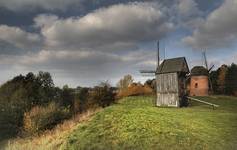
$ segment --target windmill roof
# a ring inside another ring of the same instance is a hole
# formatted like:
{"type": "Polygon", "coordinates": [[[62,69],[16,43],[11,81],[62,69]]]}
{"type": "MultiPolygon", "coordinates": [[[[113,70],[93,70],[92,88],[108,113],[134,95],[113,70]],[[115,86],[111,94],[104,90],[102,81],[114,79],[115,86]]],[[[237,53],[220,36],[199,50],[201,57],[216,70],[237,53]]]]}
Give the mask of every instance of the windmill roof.
{"type": "Polygon", "coordinates": [[[204,75],[208,75],[208,70],[202,66],[196,66],[192,68],[191,71],[191,75],[195,76],[204,75]]]}
{"type": "Polygon", "coordinates": [[[156,73],[159,74],[167,73],[178,72],[183,72],[188,73],[189,71],[189,70],[185,57],[177,57],[179,58],[166,59],[161,63],[157,69],[156,73]]]}

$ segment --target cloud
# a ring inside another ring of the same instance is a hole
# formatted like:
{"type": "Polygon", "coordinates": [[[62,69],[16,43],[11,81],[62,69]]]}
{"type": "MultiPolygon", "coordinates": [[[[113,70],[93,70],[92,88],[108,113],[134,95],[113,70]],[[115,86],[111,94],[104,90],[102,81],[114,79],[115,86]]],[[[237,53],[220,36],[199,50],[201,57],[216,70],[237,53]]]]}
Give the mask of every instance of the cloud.
{"type": "Polygon", "coordinates": [[[178,0],[177,9],[180,15],[184,17],[196,15],[200,13],[200,9],[199,11],[198,6],[196,2],[194,1],[196,0],[178,0]]]}
{"type": "MultiPolygon", "coordinates": [[[[34,18],[34,23],[31,27],[37,28],[38,34],[24,31],[18,27],[12,27],[4,25],[0,26],[1,31],[0,40],[0,48],[1,46],[1,41],[5,42],[5,48],[4,53],[0,51],[0,68],[3,70],[11,70],[18,73],[31,71],[36,72],[40,70],[49,71],[55,78],[56,85],[69,84],[74,87],[78,85],[85,86],[95,85],[100,81],[109,79],[114,83],[118,81],[124,74],[131,74],[137,78],[141,76],[138,70],[145,69],[155,69],[156,62],[155,45],[153,50],[151,43],[156,40],[164,38],[167,35],[184,27],[190,27],[191,30],[196,29],[190,38],[196,38],[195,32],[205,33],[202,29],[205,29],[209,21],[211,14],[205,19],[199,16],[202,14],[194,0],[177,0],[173,3],[161,0],[164,3],[156,2],[137,2],[113,5],[95,10],[83,16],[63,18],[59,16],[51,14],[40,14],[34,18]],[[6,49],[27,49],[23,55],[10,55],[6,54],[6,49]],[[42,49],[33,52],[35,46],[42,49]],[[165,3],[173,4],[171,6],[165,3]]],[[[49,5],[46,6],[35,6],[33,7],[44,7],[47,9],[65,9],[57,6],[49,5]]],[[[172,43],[175,50],[168,52],[175,56],[178,52],[178,48],[172,43]]]]}
{"type": "Polygon", "coordinates": [[[2,7],[12,11],[19,11],[23,10],[26,11],[33,10],[39,8],[47,10],[64,10],[70,6],[74,5],[72,6],[80,5],[81,1],[82,0],[1,0],[0,3],[0,7],[2,7]]]}
{"type": "Polygon", "coordinates": [[[96,85],[98,81],[110,79],[114,83],[125,74],[135,74],[140,77],[139,71],[146,63],[146,67],[154,68],[153,60],[155,54],[150,50],[141,50],[138,44],[152,40],[156,40],[163,37],[174,29],[173,23],[170,21],[167,13],[168,9],[153,2],[135,2],[131,3],[113,5],[105,8],[100,8],[83,16],[65,18],[61,18],[55,15],[47,14],[41,14],[34,18],[34,23],[33,27],[40,30],[39,34],[24,31],[18,27],[13,27],[2,25],[1,27],[4,34],[0,35],[0,39],[20,49],[30,49],[22,55],[17,54],[11,55],[0,53],[0,66],[3,70],[5,65],[7,70],[13,70],[17,72],[27,72],[31,71],[36,72],[40,70],[49,71],[55,77],[57,85],[67,84],[67,80],[72,86],[83,85],[96,85]],[[37,51],[29,50],[35,48],[36,44],[42,49],[37,51]]]}
{"type": "Polygon", "coordinates": [[[188,45],[195,49],[213,49],[218,48],[229,47],[237,41],[237,27],[236,29],[237,23],[237,0],[225,0],[223,4],[218,8],[217,9],[210,13],[204,21],[204,23],[200,25],[194,30],[192,35],[188,36],[183,39],[183,42],[188,45]]]}
{"type": "Polygon", "coordinates": [[[173,29],[173,24],[169,20],[169,18],[163,9],[157,3],[153,3],[135,2],[137,3],[121,4],[115,5],[105,8],[101,8],[82,17],[72,17],[64,19],[51,15],[41,15],[35,18],[36,25],[40,26],[42,35],[46,38],[46,46],[57,49],[60,48],[74,49],[83,48],[100,48],[105,49],[105,47],[113,45],[117,45],[118,47],[123,46],[133,45],[133,43],[147,41],[151,40],[155,40],[163,37],[173,29]]]}
{"type": "MultiPolygon", "coordinates": [[[[111,82],[116,83],[123,75],[128,74],[133,74],[139,75],[139,71],[144,65],[147,60],[151,60],[155,54],[147,50],[141,50],[128,52],[121,54],[117,54],[105,52],[95,51],[88,51],[80,50],[76,51],[64,50],[60,51],[48,50],[43,50],[36,53],[28,53],[24,55],[11,56],[7,55],[0,55],[0,66],[8,66],[5,70],[12,70],[24,72],[28,72],[31,71],[36,72],[40,70],[48,71],[54,75],[54,77],[62,79],[63,78],[64,82],[57,80],[57,85],[61,85],[66,84],[69,79],[74,81],[71,86],[85,85],[84,86],[92,85],[96,85],[100,81],[104,81],[110,79],[111,82]]],[[[151,68],[155,68],[155,64],[147,64],[146,66],[151,68]]]]}
{"type": "MultiPolygon", "coordinates": [[[[0,25],[0,40],[2,44],[9,48],[12,44],[11,49],[9,49],[9,51],[14,50],[14,51],[19,50],[33,50],[41,45],[42,41],[41,37],[37,34],[27,32],[22,30],[18,27],[12,27],[5,25],[0,25]]],[[[1,55],[1,50],[0,53],[1,55]]],[[[4,51],[6,51],[5,49],[4,51]]]]}

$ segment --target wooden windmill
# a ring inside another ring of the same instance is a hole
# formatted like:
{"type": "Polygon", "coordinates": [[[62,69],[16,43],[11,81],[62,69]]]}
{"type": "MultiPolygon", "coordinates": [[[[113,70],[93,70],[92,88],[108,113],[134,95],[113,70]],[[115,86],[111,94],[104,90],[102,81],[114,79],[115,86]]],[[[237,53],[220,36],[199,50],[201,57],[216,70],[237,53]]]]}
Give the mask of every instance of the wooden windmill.
{"type": "Polygon", "coordinates": [[[168,59],[164,59],[162,63],[160,65],[159,46],[159,41],[157,44],[157,65],[156,70],[141,70],[140,73],[145,74],[151,75],[155,75],[156,77],[156,96],[157,94],[156,102],[156,106],[164,106],[179,107],[183,105],[183,99],[186,93],[185,94],[186,85],[185,83],[187,74],[189,74],[189,69],[185,57],[181,57],[168,59]]]}

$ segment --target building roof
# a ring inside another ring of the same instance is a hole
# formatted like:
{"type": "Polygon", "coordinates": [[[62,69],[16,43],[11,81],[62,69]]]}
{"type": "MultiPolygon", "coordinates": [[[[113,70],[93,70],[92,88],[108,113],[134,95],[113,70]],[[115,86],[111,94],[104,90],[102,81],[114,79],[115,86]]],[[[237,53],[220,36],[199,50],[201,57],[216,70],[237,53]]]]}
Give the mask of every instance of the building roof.
{"type": "Polygon", "coordinates": [[[177,57],[179,58],[166,59],[161,63],[157,69],[156,73],[158,74],[169,73],[176,72],[180,72],[189,73],[189,70],[187,62],[185,58],[186,57],[177,57]]]}
{"type": "Polygon", "coordinates": [[[194,76],[199,76],[203,75],[208,76],[208,70],[202,66],[196,66],[192,68],[191,71],[191,75],[194,76]]]}

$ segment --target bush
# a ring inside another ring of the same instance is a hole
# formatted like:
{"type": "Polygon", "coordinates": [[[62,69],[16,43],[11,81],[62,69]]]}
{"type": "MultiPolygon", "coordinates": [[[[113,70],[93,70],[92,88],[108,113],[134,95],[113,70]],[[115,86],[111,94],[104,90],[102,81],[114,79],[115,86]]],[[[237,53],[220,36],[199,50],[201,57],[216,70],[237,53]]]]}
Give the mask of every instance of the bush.
{"type": "Polygon", "coordinates": [[[150,95],[153,94],[153,89],[147,85],[143,85],[139,83],[134,83],[130,85],[127,89],[122,90],[121,89],[117,95],[118,98],[130,96],[146,95],[150,95]]]}
{"type": "Polygon", "coordinates": [[[93,102],[95,107],[97,105],[103,107],[104,107],[108,106],[115,101],[115,94],[114,94],[112,89],[109,85],[105,84],[106,85],[102,85],[95,87],[94,88],[94,89],[90,92],[88,102],[89,100],[89,104],[93,106],[93,102]]]}
{"type": "Polygon", "coordinates": [[[57,104],[53,103],[50,103],[49,105],[45,107],[41,106],[37,106],[32,108],[29,112],[24,113],[24,120],[23,124],[24,130],[27,134],[32,134],[37,133],[44,130],[53,128],[56,125],[61,122],[65,119],[70,117],[70,113],[69,109],[64,108],[60,108],[57,104]]]}
{"type": "Polygon", "coordinates": [[[23,110],[19,108],[21,107],[14,107],[16,106],[9,104],[11,105],[4,105],[0,103],[0,141],[5,138],[9,138],[17,134],[19,130],[19,126],[23,125],[22,124],[23,112],[23,110]]]}

